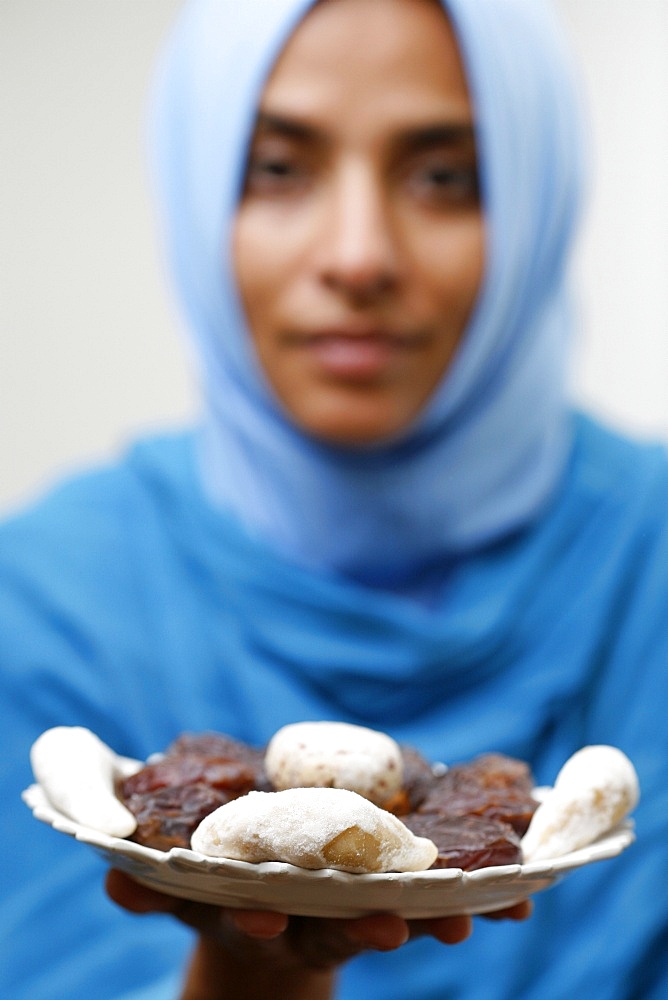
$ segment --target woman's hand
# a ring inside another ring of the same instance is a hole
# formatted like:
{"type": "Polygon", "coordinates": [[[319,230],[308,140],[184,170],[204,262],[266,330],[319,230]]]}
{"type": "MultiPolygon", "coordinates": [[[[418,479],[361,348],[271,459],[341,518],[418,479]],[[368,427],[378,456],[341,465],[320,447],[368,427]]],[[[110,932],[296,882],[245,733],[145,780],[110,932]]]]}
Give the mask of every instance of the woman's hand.
{"type": "MultiPolygon", "coordinates": [[[[293,917],[274,912],[230,909],[178,899],[140,885],[123,873],[112,869],[107,876],[107,892],[117,904],[135,913],[162,912],[170,914],[198,932],[199,938],[181,1000],[220,1000],[224,997],[239,1000],[279,995],[285,1000],[326,1000],[333,995],[335,967],[367,950],[390,951],[419,936],[430,935],[444,944],[456,944],[465,940],[472,932],[472,922],[469,916],[454,916],[409,922],[394,914],[380,914],[352,919],[336,919],[293,917]]],[[[531,913],[531,904],[527,902],[491,915],[495,918],[524,919],[531,913]]]]}

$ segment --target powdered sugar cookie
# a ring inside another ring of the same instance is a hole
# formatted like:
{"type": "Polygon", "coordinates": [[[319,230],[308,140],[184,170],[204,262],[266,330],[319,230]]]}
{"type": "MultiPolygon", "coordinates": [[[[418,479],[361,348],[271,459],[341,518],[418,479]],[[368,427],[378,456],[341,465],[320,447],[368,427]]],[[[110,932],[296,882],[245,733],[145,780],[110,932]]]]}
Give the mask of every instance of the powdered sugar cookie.
{"type": "Polygon", "coordinates": [[[401,750],[398,745],[390,736],[365,727],[339,722],[302,722],[288,725],[277,731],[268,744],[265,759],[265,768],[274,787],[278,790],[300,787],[328,787],[352,790],[380,806],[402,789],[403,765],[401,750]]]}
{"type": "Polygon", "coordinates": [[[250,862],[283,861],[307,869],[331,868],[356,873],[420,871],[428,869],[437,857],[437,849],[429,839],[414,836],[400,820],[354,792],[342,789],[310,787],[289,789],[276,792],[252,792],[222,806],[204,819],[193,834],[191,847],[201,854],[250,862]]]}

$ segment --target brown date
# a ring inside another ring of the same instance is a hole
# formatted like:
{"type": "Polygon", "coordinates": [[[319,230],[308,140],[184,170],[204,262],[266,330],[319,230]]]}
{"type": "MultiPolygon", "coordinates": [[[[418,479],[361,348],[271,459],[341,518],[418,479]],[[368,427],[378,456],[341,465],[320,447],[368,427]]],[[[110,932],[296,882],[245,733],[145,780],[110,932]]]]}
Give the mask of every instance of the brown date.
{"type": "Polygon", "coordinates": [[[431,839],[438,848],[438,856],[431,868],[459,868],[468,871],[490,866],[521,864],[522,858],[520,839],[512,827],[507,824],[478,817],[463,816],[451,817],[434,814],[411,813],[401,819],[415,835],[431,839]]]}

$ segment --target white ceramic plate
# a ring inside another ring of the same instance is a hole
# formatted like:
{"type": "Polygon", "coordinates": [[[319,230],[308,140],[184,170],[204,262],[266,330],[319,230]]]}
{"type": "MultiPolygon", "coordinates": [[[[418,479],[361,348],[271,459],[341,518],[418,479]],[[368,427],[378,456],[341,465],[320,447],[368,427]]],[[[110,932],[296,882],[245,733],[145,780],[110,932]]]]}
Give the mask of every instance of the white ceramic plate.
{"type": "Polygon", "coordinates": [[[505,908],[549,887],[577,868],[618,855],[634,841],[633,824],[628,820],[590,846],[551,861],[485,868],[468,873],[456,868],[404,874],[349,874],[330,869],[311,871],[280,862],[253,864],[233,860],[208,858],[188,849],[174,848],[167,853],[114,838],[75,823],[51,806],[39,785],[32,785],[22,796],[37,819],[91,846],[114,867],[125,871],[144,884],[174,896],[229,907],[267,909],[308,916],[353,917],[381,911],[393,912],[412,919],[468,913],[483,913],[505,908]]]}

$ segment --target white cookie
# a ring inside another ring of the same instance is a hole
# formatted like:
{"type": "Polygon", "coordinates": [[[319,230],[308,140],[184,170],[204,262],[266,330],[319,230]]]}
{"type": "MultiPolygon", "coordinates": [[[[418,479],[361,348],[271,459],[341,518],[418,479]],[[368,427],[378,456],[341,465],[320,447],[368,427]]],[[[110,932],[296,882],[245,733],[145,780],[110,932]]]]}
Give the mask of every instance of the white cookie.
{"type": "Polygon", "coordinates": [[[558,775],[554,785],[536,811],[522,842],[524,862],[556,858],[588,845],[613,828],[637,805],[640,793],[637,775],[631,762],[622,751],[612,746],[596,745],[582,748],[565,763],[558,775]]]}
{"type": "Polygon", "coordinates": [[[401,789],[403,778],[403,764],[401,751],[397,743],[387,735],[368,728],[339,722],[302,722],[285,726],[277,731],[268,744],[265,759],[265,768],[274,787],[279,790],[300,787],[330,787],[352,790],[380,806],[401,789]]]}
{"type": "Polygon", "coordinates": [[[45,731],[32,746],[30,756],[33,773],[51,804],[76,822],[109,835],[122,838],[130,836],[138,826],[135,817],[116,797],[114,786],[116,777],[125,777],[141,768],[141,763],[117,755],[91,731],[83,727],[58,726],[45,731]]]}
{"type": "Polygon", "coordinates": [[[400,820],[354,792],[342,789],[312,787],[291,789],[275,792],[251,792],[220,807],[202,821],[192,836],[191,847],[203,855],[230,858],[247,862],[284,861],[303,868],[316,869],[332,868],[355,873],[418,871],[428,869],[437,858],[437,849],[431,840],[414,836],[400,820]]]}

